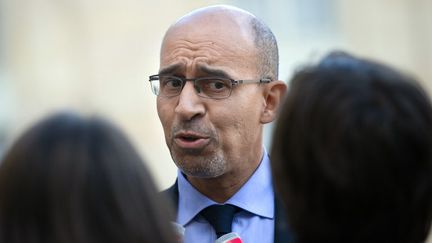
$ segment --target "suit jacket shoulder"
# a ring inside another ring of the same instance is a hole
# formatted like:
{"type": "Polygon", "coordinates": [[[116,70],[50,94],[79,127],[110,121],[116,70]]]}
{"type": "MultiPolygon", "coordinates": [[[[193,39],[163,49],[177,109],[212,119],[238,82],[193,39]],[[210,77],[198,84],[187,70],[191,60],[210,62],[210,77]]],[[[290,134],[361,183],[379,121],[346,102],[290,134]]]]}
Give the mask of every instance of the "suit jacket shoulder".
{"type": "Polygon", "coordinates": [[[169,200],[172,204],[173,205],[174,213],[177,214],[179,197],[178,185],[177,180],[176,180],[174,184],[170,187],[168,189],[164,190],[161,192],[162,196],[169,200]]]}

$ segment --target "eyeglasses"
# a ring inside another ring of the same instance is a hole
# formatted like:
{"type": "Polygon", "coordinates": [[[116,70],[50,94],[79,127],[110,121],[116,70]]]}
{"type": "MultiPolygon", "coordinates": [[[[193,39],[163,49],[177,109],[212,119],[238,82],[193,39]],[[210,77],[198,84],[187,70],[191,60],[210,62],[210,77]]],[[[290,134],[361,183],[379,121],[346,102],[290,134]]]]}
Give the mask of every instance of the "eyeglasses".
{"type": "Polygon", "coordinates": [[[205,98],[217,99],[221,99],[228,98],[231,94],[233,86],[244,83],[269,83],[273,80],[269,79],[251,80],[234,80],[229,78],[215,77],[191,78],[182,78],[174,76],[166,75],[153,75],[148,78],[151,84],[151,88],[153,93],[158,96],[168,97],[172,97],[176,96],[180,94],[187,81],[192,81],[198,96],[205,98]]]}

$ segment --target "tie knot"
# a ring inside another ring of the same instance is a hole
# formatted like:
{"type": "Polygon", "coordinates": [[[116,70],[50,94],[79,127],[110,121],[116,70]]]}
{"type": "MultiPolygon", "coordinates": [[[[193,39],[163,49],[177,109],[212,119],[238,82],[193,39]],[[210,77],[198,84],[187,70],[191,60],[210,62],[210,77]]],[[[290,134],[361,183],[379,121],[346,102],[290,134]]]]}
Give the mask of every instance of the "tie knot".
{"type": "Polygon", "coordinates": [[[231,232],[231,228],[234,215],[239,209],[233,205],[227,204],[225,205],[212,205],[202,210],[200,213],[212,226],[214,229],[218,238],[223,235],[231,232]]]}

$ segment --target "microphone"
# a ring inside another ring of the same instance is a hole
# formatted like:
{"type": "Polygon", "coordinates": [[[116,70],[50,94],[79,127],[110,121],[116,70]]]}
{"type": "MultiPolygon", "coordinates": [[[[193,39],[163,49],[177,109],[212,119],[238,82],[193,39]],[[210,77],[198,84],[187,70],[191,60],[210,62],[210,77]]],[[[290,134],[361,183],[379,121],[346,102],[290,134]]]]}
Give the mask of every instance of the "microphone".
{"type": "Polygon", "coordinates": [[[242,243],[242,241],[240,237],[237,233],[233,232],[223,235],[216,240],[215,243],[242,243]]]}
{"type": "Polygon", "coordinates": [[[171,222],[173,228],[176,236],[176,239],[178,243],[182,243],[183,241],[184,236],[185,232],[185,228],[181,225],[175,222],[171,222]]]}

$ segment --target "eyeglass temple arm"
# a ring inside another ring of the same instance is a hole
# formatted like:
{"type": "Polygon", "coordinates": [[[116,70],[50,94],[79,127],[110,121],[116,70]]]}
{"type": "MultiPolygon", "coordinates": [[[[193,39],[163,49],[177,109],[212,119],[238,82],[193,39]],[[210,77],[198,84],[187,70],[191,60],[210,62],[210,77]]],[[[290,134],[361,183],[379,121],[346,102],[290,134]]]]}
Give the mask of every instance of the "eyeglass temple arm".
{"type": "Polygon", "coordinates": [[[235,82],[239,84],[244,83],[269,83],[273,80],[265,78],[264,79],[256,80],[235,80],[235,82]]]}
{"type": "Polygon", "coordinates": [[[158,80],[159,80],[159,75],[153,75],[149,76],[149,81],[158,80]]]}

